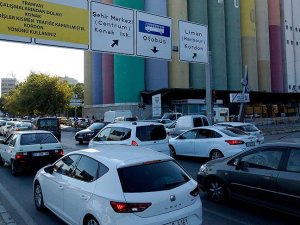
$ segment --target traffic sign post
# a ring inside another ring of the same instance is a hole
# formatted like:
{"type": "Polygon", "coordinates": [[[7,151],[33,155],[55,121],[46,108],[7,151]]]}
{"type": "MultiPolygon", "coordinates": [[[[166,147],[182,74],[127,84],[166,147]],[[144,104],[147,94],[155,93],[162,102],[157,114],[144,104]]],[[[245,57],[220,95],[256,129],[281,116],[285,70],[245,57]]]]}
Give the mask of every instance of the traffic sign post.
{"type": "Polygon", "coordinates": [[[115,6],[105,4],[96,2],[91,2],[90,20],[90,24],[91,50],[112,53],[131,55],[134,55],[134,10],[115,6]]]}
{"type": "Polygon", "coordinates": [[[208,63],[208,30],[207,26],[190,22],[178,20],[179,42],[179,59],[180,61],[184,61],[200,63],[208,63]]]}
{"type": "Polygon", "coordinates": [[[145,57],[161,59],[168,60],[172,60],[172,29],[171,31],[172,24],[172,20],[171,18],[159,16],[140,11],[136,11],[136,55],[145,57]]]}

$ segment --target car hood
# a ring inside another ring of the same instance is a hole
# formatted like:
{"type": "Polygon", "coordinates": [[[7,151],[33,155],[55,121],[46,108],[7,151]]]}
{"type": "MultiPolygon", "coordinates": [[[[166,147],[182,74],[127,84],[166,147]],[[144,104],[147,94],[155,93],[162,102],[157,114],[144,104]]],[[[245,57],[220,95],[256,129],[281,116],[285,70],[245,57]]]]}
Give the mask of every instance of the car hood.
{"type": "Polygon", "coordinates": [[[86,133],[94,133],[94,131],[89,129],[84,129],[78,132],[79,134],[86,133]]]}

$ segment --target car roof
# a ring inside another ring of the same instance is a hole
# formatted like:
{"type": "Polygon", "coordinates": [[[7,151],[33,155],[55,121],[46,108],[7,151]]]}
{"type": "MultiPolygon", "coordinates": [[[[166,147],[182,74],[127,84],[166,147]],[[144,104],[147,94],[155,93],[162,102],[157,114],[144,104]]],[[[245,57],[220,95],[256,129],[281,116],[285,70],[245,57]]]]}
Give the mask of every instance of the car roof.
{"type": "Polygon", "coordinates": [[[101,145],[96,148],[92,148],[74,151],[69,154],[79,153],[90,157],[102,162],[107,166],[118,168],[141,163],[146,162],[157,160],[169,160],[173,158],[165,154],[146,148],[138,146],[114,145],[101,145]]]}
{"type": "Polygon", "coordinates": [[[221,122],[219,123],[214,124],[217,125],[224,125],[235,126],[250,125],[254,125],[250,123],[238,122],[221,122]]]}
{"type": "Polygon", "coordinates": [[[111,123],[107,125],[109,126],[116,127],[120,127],[120,125],[123,127],[127,127],[129,128],[139,126],[156,125],[163,126],[163,124],[155,122],[151,122],[137,121],[119,121],[121,122],[111,123]]]}
{"type": "Polygon", "coordinates": [[[27,130],[25,131],[18,131],[14,133],[17,134],[21,134],[36,133],[53,133],[49,131],[39,130],[27,130]]]}

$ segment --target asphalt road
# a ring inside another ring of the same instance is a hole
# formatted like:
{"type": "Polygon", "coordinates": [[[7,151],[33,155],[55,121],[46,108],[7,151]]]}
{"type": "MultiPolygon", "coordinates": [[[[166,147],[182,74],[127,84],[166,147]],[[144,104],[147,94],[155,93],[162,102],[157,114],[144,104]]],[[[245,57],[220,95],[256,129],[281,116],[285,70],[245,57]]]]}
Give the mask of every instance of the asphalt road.
{"type": "MultiPolygon", "coordinates": [[[[41,213],[36,210],[33,202],[32,193],[32,183],[35,172],[30,172],[14,178],[10,173],[9,168],[0,167],[0,201],[10,214],[17,224],[21,225],[26,224],[34,225],[38,224],[45,225],[59,225],[64,223],[49,211],[41,213]]],[[[215,204],[208,199],[205,193],[200,194],[203,206],[203,225],[267,225],[300,224],[300,218],[296,218],[261,207],[248,204],[238,201],[234,201],[224,204],[215,204]]],[[[76,150],[87,148],[87,144],[78,145],[75,141],[73,132],[62,132],[62,145],[63,143],[65,153],[76,150]]],[[[190,158],[181,158],[177,160],[195,179],[199,167],[206,161],[204,160],[190,158]]],[[[269,142],[277,140],[300,142],[300,132],[298,133],[292,133],[267,136],[265,142],[269,142]]]]}

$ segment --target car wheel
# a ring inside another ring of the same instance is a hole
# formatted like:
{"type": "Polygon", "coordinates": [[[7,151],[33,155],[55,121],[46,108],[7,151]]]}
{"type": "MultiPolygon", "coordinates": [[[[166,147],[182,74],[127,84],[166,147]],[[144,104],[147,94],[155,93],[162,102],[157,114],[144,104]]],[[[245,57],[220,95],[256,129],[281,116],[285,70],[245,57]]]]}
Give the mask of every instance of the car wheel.
{"type": "Polygon", "coordinates": [[[228,197],[228,192],[227,188],[223,182],[218,179],[210,179],[207,185],[207,191],[209,198],[213,200],[215,202],[224,202],[228,197]]]}
{"type": "Polygon", "coordinates": [[[37,181],[34,187],[34,202],[37,209],[37,210],[41,211],[41,210],[45,209],[43,198],[42,190],[40,185],[37,181]]]}
{"type": "Polygon", "coordinates": [[[90,215],[91,216],[86,217],[84,221],[84,225],[99,225],[98,221],[92,216],[90,215]]]}
{"type": "Polygon", "coordinates": [[[175,148],[173,146],[169,146],[170,152],[170,156],[174,158],[174,159],[178,157],[177,156],[175,148]]]}
{"type": "Polygon", "coordinates": [[[212,150],[210,154],[210,160],[212,160],[224,157],[223,153],[221,151],[217,150],[212,150]]]}
{"type": "Polygon", "coordinates": [[[2,158],[0,154],[0,166],[4,166],[5,163],[2,158]]]}
{"type": "Polygon", "coordinates": [[[18,175],[19,171],[19,169],[15,160],[12,160],[11,163],[11,174],[14,176],[18,175]]]}

